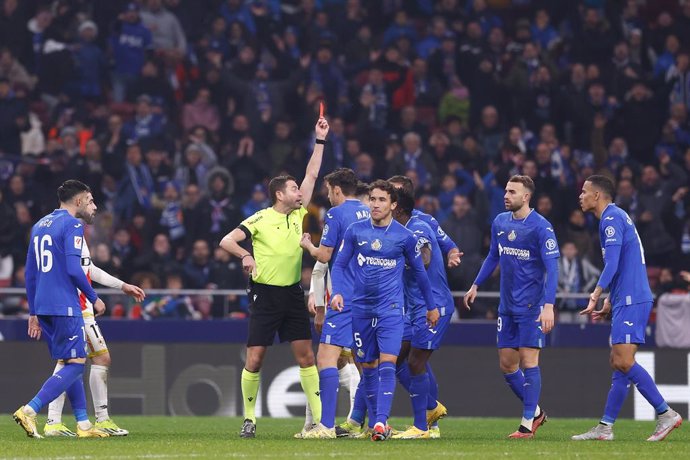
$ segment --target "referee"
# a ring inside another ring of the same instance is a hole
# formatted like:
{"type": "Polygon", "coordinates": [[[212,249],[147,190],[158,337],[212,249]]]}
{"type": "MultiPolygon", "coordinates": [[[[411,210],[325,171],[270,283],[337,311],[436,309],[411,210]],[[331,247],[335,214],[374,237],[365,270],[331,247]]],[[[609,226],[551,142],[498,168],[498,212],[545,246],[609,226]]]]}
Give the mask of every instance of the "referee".
{"type": "Polygon", "coordinates": [[[246,363],[242,373],[241,382],[245,419],[239,436],[243,438],[254,438],[256,429],[255,407],[260,378],[260,371],[268,345],[272,345],[277,331],[281,342],[290,341],[293,353],[300,368],[300,380],[314,418],[314,423],[319,423],[321,416],[321,403],[319,395],[319,378],[313,353],[310,320],[304,301],[304,294],[300,284],[303,251],[300,246],[303,218],[307,213],[306,207],[310,202],[321,165],[325,140],[330,126],[325,118],[320,118],[315,127],[316,142],[302,184],[298,186],[296,179],[290,176],[277,176],[269,182],[269,191],[273,205],[252,215],[222,239],[219,246],[242,260],[243,269],[250,274],[250,308],[246,363]],[[253,256],[237,243],[251,237],[253,250],[253,256]]]}

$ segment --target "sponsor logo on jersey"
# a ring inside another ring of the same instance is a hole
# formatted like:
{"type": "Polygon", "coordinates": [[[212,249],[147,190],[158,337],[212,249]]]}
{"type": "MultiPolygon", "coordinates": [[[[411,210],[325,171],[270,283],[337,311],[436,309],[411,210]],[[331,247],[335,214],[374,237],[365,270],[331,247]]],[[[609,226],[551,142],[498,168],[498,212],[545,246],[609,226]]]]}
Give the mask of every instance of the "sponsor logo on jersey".
{"type": "Polygon", "coordinates": [[[324,237],[328,234],[329,229],[329,225],[327,223],[324,227],[322,234],[323,238],[324,237]]]}
{"type": "Polygon", "coordinates": [[[366,257],[360,253],[357,257],[358,264],[361,267],[365,265],[369,265],[383,268],[385,270],[392,269],[397,266],[397,261],[394,259],[390,259],[375,257],[366,257]]]}
{"type": "Polygon", "coordinates": [[[75,236],[74,239],[74,246],[76,249],[80,249],[82,248],[82,244],[83,238],[80,236],[75,236]]]}
{"type": "Polygon", "coordinates": [[[517,238],[517,235],[515,231],[514,230],[510,230],[512,231],[508,234],[508,240],[512,242],[513,241],[517,238]]]}
{"type": "Polygon", "coordinates": [[[507,256],[511,256],[515,257],[520,260],[530,260],[530,251],[527,249],[514,248],[510,247],[505,247],[500,244],[498,246],[499,252],[499,256],[505,255],[507,256]]]}
{"type": "Polygon", "coordinates": [[[611,238],[616,234],[615,229],[613,226],[609,226],[605,228],[605,235],[608,237],[606,238],[611,238]]]}
{"type": "Polygon", "coordinates": [[[557,245],[555,240],[550,238],[545,243],[546,248],[550,251],[553,251],[556,247],[557,245]]]}

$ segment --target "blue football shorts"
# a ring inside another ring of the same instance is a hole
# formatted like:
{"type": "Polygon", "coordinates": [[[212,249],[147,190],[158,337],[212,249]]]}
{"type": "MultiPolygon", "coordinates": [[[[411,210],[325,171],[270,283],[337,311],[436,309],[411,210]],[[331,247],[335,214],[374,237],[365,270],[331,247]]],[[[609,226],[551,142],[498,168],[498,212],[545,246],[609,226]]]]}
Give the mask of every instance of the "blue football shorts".
{"type": "Polygon", "coordinates": [[[629,305],[621,305],[612,308],[612,315],[611,344],[644,344],[646,339],[646,328],[653,305],[653,301],[629,305]]]}
{"type": "Polygon", "coordinates": [[[397,315],[389,315],[378,317],[352,317],[352,326],[354,346],[354,354],[358,362],[368,363],[379,359],[380,354],[388,354],[398,356],[400,351],[403,336],[404,322],[402,313],[397,315]]]}
{"type": "Polygon", "coordinates": [[[38,319],[43,334],[47,341],[52,358],[56,360],[63,360],[87,357],[84,323],[82,315],[75,316],[59,316],[39,315],[38,319]]]}
{"type": "Polygon", "coordinates": [[[499,313],[497,320],[497,344],[498,348],[544,348],[546,345],[546,337],[542,330],[541,322],[536,322],[539,316],[543,307],[539,307],[523,312],[499,313]]]}

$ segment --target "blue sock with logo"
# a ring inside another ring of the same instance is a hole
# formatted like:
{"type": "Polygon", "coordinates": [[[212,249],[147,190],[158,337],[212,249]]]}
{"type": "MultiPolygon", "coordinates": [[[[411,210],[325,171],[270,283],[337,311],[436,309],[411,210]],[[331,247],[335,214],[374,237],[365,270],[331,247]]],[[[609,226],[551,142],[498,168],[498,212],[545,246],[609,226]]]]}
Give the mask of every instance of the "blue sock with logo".
{"type": "Polygon", "coordinates": [[[410,390],[410,396],[413,409],[414,419],[414,426],[423,431],[427,431],[426,413],[429,390],[429,381],[428,374],[426,373],[411,376],[410,390]]]}
{"type": "Polygon", "coordinates": [[[628,377],[623,373],[619,371],[614,371],[612,375],[612,384],[607,399],[604,414],[600,422],[610,425],[615,422],[629,391],[630,386],[628,377]]]}
{"type": "Polygon", "coordinates": [[[360,379],[355,395],[355,397],[352,412],[350,416],[351,419],[360,424],[364,422],[365,413],[367,412],[367,400],[364,387],[364,380],[360,379]]]}
{"type": "Polygon", "coordinates": [[[368,410],[369,418],[368,425],[372,429],[376,422],[377,414],[377,400],[379,384],[379,368],[363,368],[363,377],[367,410],[368,410]]]}
{"type": "Polygon", "coordinates": [[[333,428],[335,425],[335,420],[336,408],[339,386],[339,378],[338,369],[335,367],[330,367],[321,370],[319,373],[320,395],[322,406],[322,412],[321,423],[328,428],[333,428]]]}
{"type": "Polygon", "coordinates": [[[67,363],[61,370],[54,374],[46,380],[41,389],[36,395],[28,404],[36,413],[39,413],[42,407],[50,403],[68,389],[75,380],[83,378],[84,364],[74,363],[67,363]]]}
{"type": "Polygon", "coordinates": [[[658,414],[665,412],[670,408],[659,391],[654,381],[647,371],[638,363],[635,363],[626,375],[636,386],[638,390],[642,395],[654,408],[658,414]]]}
{"type": "Polygon", "coordinates": [[[405,389],[408,393],[410,391],[411,377],[407,361],[405,361],[396,367],[396,376],[399,382],[405,389]]]}
{"type": "Polygon", "coordinates": [[[429,393],[427,406],[427,410],[432,410],[436,408],[438,399],[438,386],[436,381],[435,376],[428,361],[426,364],[426,372],[428,376],[429,386],[429,393]]]}
{"type": "Polygon", "coordinates": [[[518,368],[518,370],[512,373],[504,374],[504,378],[506,382],[510,388],[518,398],[522,401],[524,400],[524,390],[525,376],[522,370],[518,368]]]}
{"type": "Polygon", "coordinates": [[[376,422],[386,425],[390,414],[396,383],[396,367],[394,363],[384,362],[379,365],[379,382],[377,399],[376,422]]]}
{"type": "Polygon", "coordinates": [[[541,389],[541,379],[540,368],[538,367],[528,368],[524,369],[524,374],[525,382],[523,387],[524,389],[523,412],[523,419],[530,420],[534,418],[540,395],[541,389]]]}
{"type": "Polygon", "coordinates": [[[66,395],[70,402],[76,421],[79,422],[88,421],[86,396],[83,379],[79,378],[73,382],[71,386],[66,391],[66,395]]]}

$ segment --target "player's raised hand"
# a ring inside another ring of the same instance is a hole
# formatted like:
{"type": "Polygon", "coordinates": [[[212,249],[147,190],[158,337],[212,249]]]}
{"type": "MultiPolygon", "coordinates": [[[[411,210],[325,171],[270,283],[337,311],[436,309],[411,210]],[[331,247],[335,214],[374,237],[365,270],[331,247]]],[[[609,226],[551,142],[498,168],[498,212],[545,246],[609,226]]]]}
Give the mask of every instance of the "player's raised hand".
{"type": "Polygon", "coordinates": [[[536,321],[537,322],[541,322],[542,332],[546,334],[550,333],[553,328],[555,323],[554,314],[554,308],[553,304],[545,304],[543,309],[536,321]]]}
{"type": "Polygon", "coordinates": [[[461,252],[453,250],[453,251],[449,253],[448,258],[447,267],[449,268],[453,268],[458,267],[461,263],[461,258],[463,257],[464,253],[465,252],[461,252]]]}
{"type": "Polygon", "coordinates": [[[440,314],[438,308],[434,308],[433,310],[427,310],[426,317],[427,327],[431,328],[435,327],[440,317],[440,314]]]}
{"type": "Polygon", "coordinates": [[[144,291],[140,287],[126,283],[124,283],[121,289],[123,293],[133,298],[138,302],[142,302],[146,296],[144,291]]]}
{"type": "Polygon", "coordinates": [[[324,141],[329,131],[329,125],[326,119],[322,117],[318,120],[316,124],[315,129],[316,138],[324,141]]]}
{"type": "Polygon", "coordinates": [[[609,297],[604,299],[603,306],[601,310],[596,310],[592,312],[592,318],[594,321],[607,319],[610,315],[612,306],[609,297]]]}
{"type": "Polygon", "coordinates": [[[477,285],[473,284],[469,290],[466,293],[463,299],[464,303],[466,309],[469,310],[471,309],[471,304],[474,303],[475,299],[477,295],[477,285]]]}
{"type": "Polygon", "coordinates": [[[331,308],[334,310],[338,311],[342,311],[344,307],[344,300],[342,296],[343,295],[337,294],[332,299],[331,304],[331,308]]]}
{"type": "Polygon", "coordinates": [[[38,321],[37,316],[33,315],[29,317],[28,324],[28,333],[29,337],[36,340],[40,340],[41,336],[41,330],[40,325],[38,321]]]}
{"type": "Polygon", "coordinates": [[[313,244],[311,240],[311,235],[308,233],[304,233],[300,241],[300,247],[306,250],[310,250],[309,249],[313,244]]]}
{"type": "Polygon", "coordinates": [[[99,297],[93,305],[95,316],[100,316],[104,314],[106,309],[106,307],[103,301],[102,301],[99,297]]]}

